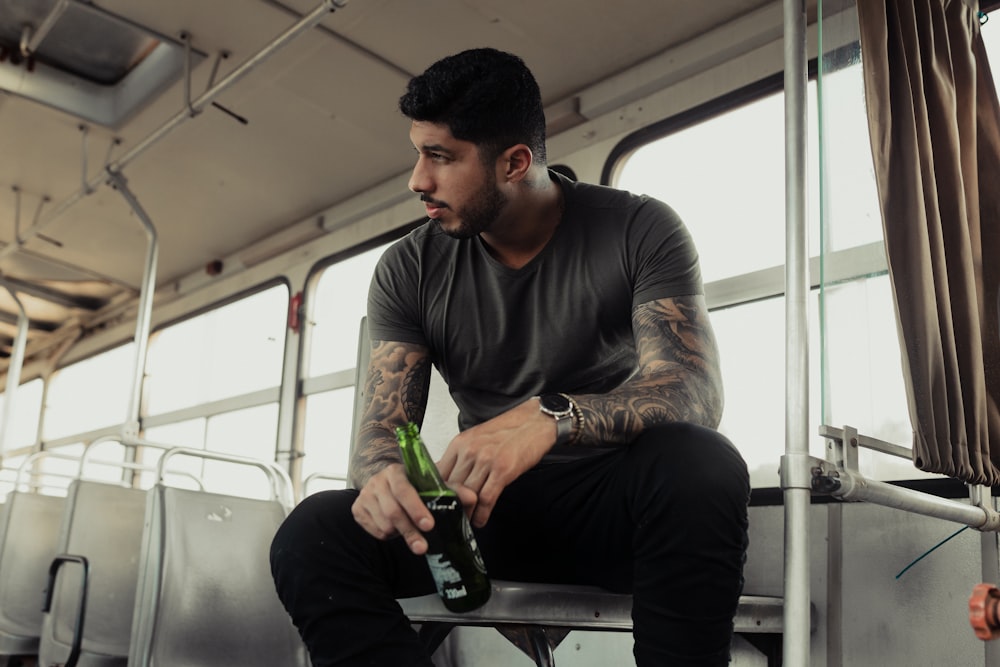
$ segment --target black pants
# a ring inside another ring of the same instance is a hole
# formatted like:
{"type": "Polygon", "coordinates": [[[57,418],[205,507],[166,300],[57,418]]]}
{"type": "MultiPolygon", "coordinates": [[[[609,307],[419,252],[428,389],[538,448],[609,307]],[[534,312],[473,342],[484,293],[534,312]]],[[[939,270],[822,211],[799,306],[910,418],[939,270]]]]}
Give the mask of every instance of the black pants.
{"type": "MultiPolygon", "coordinates": [[[[724,665],[728,662],[733,618],[743,584],[742,571],[747,543],[747,506],[749,483],[745,463],[731,443],[715,431],[687,424],[673,424],[649,430],[629,446],[578,461],[544,464],[530,470],[504,490],[487,526],[475,532],[491,578],[508,580],[598,585],[610,590],[633,593],[634,650],[637,666],[724,665]]],[[[271,564],[278,594],[306,643],[315,667],[433,665],[394,598],[426,594],[435,591],[424,557],[411,554],[402,540],[377,541],[358,526],[349,510],[358,493],[350,490],[319,493],[303,500],[279,529],[271,548],[271,564]]]]}

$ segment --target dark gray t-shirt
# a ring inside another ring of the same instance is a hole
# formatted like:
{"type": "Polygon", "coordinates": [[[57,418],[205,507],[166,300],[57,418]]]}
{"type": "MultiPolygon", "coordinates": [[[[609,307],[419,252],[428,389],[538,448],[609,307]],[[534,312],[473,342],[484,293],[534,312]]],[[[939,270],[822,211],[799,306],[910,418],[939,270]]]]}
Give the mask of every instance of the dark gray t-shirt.
{"type": "Polygon", "coordinates": [[[576,394],[609,392],[635,372],[637,359],[630,318],[634,306],[656,299],[703,293],[696,249],[679,216],[661,201],[605,187],[579,183],[551,174],[565,192],[564,216],[546,247],[524,267],[515,270],[501,264],[490,255],[479,237],[460,241],[443,234],[432,220],[391,246],[378,262],[370,288],[368,304],[369,333],[372,339],[416,343],[427,346],[459,409],[459,425],[461,430],[486,420],[535,395],[548,392],[576,394]]]}

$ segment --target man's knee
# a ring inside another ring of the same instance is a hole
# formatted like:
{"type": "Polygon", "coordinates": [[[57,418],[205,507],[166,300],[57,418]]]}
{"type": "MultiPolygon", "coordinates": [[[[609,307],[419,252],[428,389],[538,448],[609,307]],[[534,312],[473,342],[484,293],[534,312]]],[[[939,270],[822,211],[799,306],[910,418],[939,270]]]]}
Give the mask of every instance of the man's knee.
{"type": "Polygon", "coordinates": [[[677,422],[650,428],[634,442],[632,447],[638,468],[651,471],[668,485],[673,493],[689,492],[693,494],[717,493],[730,494],[738,498],[746,499],[749,493],[749,477],[745,462],[733,444],[722,434],[715,430],[689,423],[677,422]]]}
{"type": "Polygon", "coordinates": [[[282,559],[291,554],[299,554],[310,551],[314,545],[324,546],[329,543],[336,543],[337,535],[352,530],[356,524],[350,511],[358,492],[353,490],[341,490],[318,493],[303,499],[285,519],[279,527],[272,541],[270,555],[272,570],[276,569],[282,559]]]}

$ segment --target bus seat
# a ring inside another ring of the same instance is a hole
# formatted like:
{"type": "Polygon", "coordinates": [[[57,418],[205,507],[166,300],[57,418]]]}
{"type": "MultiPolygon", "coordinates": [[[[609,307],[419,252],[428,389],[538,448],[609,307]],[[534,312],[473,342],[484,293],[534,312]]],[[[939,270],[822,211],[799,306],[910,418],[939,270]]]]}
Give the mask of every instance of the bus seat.
{"type": "Polygon", "coordinates": [[[65,498],[15,490],[9,494],[0,514],[0,656],[37,655],[42,628],[42,606],[49,564],[56,555],[60,524],[65,498]]]}
{"type": "MultiPolygon", "coordinates": [[[[277,491],[269,501],[172,487],[162,484],[162,475],[147,495],[146,522],[140,555],[139,590],[136,601],[128,666],[133,667],[215,667],[219,665],[305,667],[308,663],[303,644],[278,599],[271,580],[268,558],[270,542],[292,503],[282,499],[277,491]]],[[[167,452],[160,463],[175,455],[195,456],[258,466],[283,479],[287,493],[291,489],[284,472],[272,464],[199,450],[178,449],[167,452]]]]}
{"type": "MultiPolygon", "coordinates": [[[[464,613],[449,613],[436,594],[397,600],[411,622],[420,624],[420,638],[433,653],[453,628],[463,626],[493,627],[541,667],[552,667],[555,663],[553,651],[571,630],[632,632],[632,596],[613,593],[597,587],[516,582],[493,580],[490,600],[478,610],[464,613]]],[[[783,599],[778,597],[743,595],[734,622],[734,631],[743,635],[767,657],[769,664],[779,665],[781,660],[783,617],[783,599]]],[[[350,446],[352,451],[364,404],[365,376],[371,353],[366,318],[361,318],[353,423],[350,446]]],[[[815,609],[812,622],[815,629],[815,609]]]]}
{"type": "MultiPolygon", "coordinates": [[[[89,585],[84,606],[85,620],[80,641],[81,651],[78,664],[89,667],[124,667],[127,661],[138,571],[138,559],[143,528],[145,492],[139,489],[109,483],[77,479],[71,483],[61,525],[58,553],[85,557],[89,563],[89,585]]],[[[74,643],[78,612],[82,593],[78,565],[66,565],[55,578],[49,611],[45,614],[39,656],[40,664],[48,665],[66,662],[74,643]]]]}

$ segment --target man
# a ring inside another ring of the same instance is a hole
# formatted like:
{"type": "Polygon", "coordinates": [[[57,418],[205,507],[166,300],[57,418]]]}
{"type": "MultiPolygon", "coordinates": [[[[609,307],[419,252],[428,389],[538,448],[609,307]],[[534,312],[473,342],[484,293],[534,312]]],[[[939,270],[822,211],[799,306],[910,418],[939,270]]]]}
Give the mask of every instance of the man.
{"type": "Polygon", "coordinates": [[[745,464],[732,445],[716,431],[723,405],[717,350],[703,297],[696,251],[677,214],[658,201],[603,187],[575,183],[546,168],[544,118],[538,85],[520,58],[491,49],[476,49],[443,59],[412,80],[400,102],[417,156],[409,186],[424,201],[429,221],[386,251],[376,270],[369,293],[369,326],[372,348],[365,407],[352,468],[356,490],[328,492],[304,499],[276,535],[271,558],[277,589],[311,652],[314,665],[432,665],[394,599],[435,590],[423,555],[432,518],[404,474],[393,433],[396,425],[423,419],[432,363],[441,372],[459,408],[461,433],[449,443],[438,468],[458,493],[470,516],[490,576],[500,579],[597,585],[634,594],[634,654],[638,665],[720,665],[728,662],[733,617],[742,585],[749,486],[745,464]]]}

